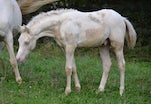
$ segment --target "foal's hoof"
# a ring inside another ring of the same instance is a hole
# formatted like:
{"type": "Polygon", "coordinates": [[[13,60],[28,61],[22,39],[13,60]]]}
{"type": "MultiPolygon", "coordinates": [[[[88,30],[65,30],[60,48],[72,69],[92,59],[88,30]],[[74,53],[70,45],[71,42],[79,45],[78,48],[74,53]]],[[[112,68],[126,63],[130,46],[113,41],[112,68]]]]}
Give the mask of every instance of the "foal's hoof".
{"type": "Polygon", "coordinates": [[[76,90],[79,91],[81,90],[81,86],[75,86],[76,90]]]}
{"type": "Polygon", "coordinates": [[[104,92],[104,88],[100,87],[99,87],[98,91],[100,92],[104,92]]]}
{"type": "Polygon", "coordinates": [[[96,90],[96,94],[98,94],[105,91],[103,90],[105,89],[98,88],[98,90],[96,90]]]}
{"type": "Polygon", "coordinates": [[[120,89],[120,94],[122,97],[124,90],[124,89],[120,89]]]}
{"type": "Polygon", "coordinates": [[[71,89],[70,88],[66,88],[65,93],[67,95],[71,93],[71,89]]]}
{"type": "Polygon", "coordinates": [[[104,88],[100,87],[99,87],[97,91],[96,89],[96,94],[99,94],[100,92],[104,92],[104,88]]]}
{"type": "Polygon", "coordinates": [[[23,83],[22,82],[22,79],[20,78],[16,78],[16,82],[19,84],[23,83]]]}

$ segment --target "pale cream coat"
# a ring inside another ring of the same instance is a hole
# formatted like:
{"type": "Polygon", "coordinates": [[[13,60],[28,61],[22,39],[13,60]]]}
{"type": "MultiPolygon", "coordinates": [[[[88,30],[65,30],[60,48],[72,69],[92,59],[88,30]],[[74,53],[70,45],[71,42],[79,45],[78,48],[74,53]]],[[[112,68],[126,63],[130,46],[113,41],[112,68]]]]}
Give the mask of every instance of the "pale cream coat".
{"type": "Polygon", "coordinates": [[[104,91],[105,86],[110,68],[111,64],[111,62],[109,54],[109,48],[112,47],[116,55],[120,72],[120,93],[122,96],[124,89],[124,80],[125,66],[125,62],[123,52],[124,41],[125,37],[129,46],[129,47],[133,48],[135,46],[136,40],[136,33],[132,25],[127,19],[123,17],[118,13],[113,10],[109,9],[104,9],[99,11],[91,12],[82,12],[75,10],[71,10],[73,9],[68,10],[64,9],[66,10],[58,10],[40,14],[32,19],[26,26],[22,26],[21,29],[22,33],[19,39],[19,49],[17,55],[17,60],[21,62],[21,61],[25,60],[26,56],[30,53],[29,52],[35,48],[37,39],[42,38],[40,37],[46,36],[53,37],[61,47],[63,47],[65,51],[66,60],[65,71],[66,69],[67,79],[67,83],[65,93],[67,94],[71,92],[71,75],[73,75],[75,83],[76,90],[80,90],[81,87],[79,82],[78,77],[76,70],[75,60],[74,55],[75,49],[78,47],[100,47],[100,53],[103,65],[103,74],[101,82],[100,81],[99,91],[104,91]]]}

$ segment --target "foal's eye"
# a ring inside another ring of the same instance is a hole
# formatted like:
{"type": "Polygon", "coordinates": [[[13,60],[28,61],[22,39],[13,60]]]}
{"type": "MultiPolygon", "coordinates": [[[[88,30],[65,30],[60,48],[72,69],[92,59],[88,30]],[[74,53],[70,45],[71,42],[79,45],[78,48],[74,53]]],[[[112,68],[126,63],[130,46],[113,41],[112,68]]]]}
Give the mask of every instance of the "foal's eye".
{"type": "Polygon", "coordinates": [[[27,45],[30,43],[27,41],[25,41],[24,44],[27,45]]]}

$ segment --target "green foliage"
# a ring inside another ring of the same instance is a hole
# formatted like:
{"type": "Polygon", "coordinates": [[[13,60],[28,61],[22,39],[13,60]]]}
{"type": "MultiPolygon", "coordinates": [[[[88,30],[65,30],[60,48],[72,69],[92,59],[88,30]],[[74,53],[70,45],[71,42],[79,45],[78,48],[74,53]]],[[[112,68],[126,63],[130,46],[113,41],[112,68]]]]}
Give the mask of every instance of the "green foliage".
{"type": "Polygon", "coordinates": [[[9,62],[8,54],[5,49],[2,54],[2,59],[6,68],[3,70],[0,66],[0,72],[3,77],[3,80],[0,80],[0,104],[100,104],[150,104],[151,100],[151,79],[150,77],[151,73],[151,69],[150,71],[151,66],[150,62],[136,61],[130,60],[126,61],[126,81],[125,79],[126,89],[124,95],[120,98],[119,91],[119,72],[117,68],[117,63],[114,57],[112,57],[112,62],[113,62],[110,73],[105,92],[103,93],[97,93],[98,88],[102,74],[102,67],[100,59],[98,52],[98,49],[91,50],[83,49],[78,50],[75,54],[77,67],[77,70],[82,88],[80,92],[75,91],[73,80],[72,83],[72,92],[67,97],[64,93],[65,88],[66,84],[66,76],[64,68],[65,66],[65,60],[64,55],[61,49],[52,43],[52,45],[47,44],[38,46],[36,50],[30,54],[25,63],[19,64],[19,67],[23,81],[22,85],[18,85],[15,81],[14,74],[12,71],[12,68],[9,62]]]}

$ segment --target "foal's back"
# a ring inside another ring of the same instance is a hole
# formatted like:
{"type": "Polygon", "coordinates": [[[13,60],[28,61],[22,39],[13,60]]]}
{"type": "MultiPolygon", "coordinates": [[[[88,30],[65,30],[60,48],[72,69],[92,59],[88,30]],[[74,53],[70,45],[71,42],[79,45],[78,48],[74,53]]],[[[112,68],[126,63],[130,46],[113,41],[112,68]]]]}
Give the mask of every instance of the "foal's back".
{"type": "Polygon", "coordinates": [[[103,9],[103,10],[92,12],[82,12],[74,10],[73,10],[69,12],[65,12],[58,16],[59,19],[59,21],[62,16],[63,23],[61,27],[62,32],[63,36],[62,34],[63,39],[65,37],[66,42],[65,43],[71,44],[75,44],[79,47],[94,47],[102,45],[109,36],[112,35],[112,31],[122,31],[123,27],[124,29],[122,33],[124,33],[119,35],[122,35],[124,38],[125,30],[125,25],[123,19],[123,18],[120,14],[113,10],[109,9],[103,9]]]}

